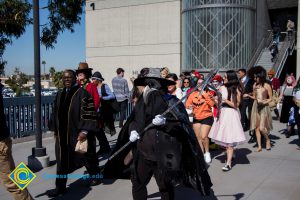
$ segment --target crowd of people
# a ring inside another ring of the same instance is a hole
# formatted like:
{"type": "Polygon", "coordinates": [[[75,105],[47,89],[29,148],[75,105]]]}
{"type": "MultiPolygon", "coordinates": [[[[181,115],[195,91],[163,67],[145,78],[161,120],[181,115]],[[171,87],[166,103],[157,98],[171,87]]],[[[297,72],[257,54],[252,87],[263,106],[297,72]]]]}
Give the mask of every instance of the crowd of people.
{"type": "MultiPolygon", "coordinates": [[[[286,138],[293,134],[296,125],[300,139],[299,123],[300,89],[300,78],[297,82],[293,74],[287,75],[282,87],[273,70],[267,72],[262,66],[255,66],[248,70],[241,69],[237,71],[229,70],[222,74],[215,74],[207,85],[203,74],[195,70],[182,73],[178,76],[167,68],[143,68],[137,78],[132,78],[133,88],[129,90],[127,81],[124,77],[125,71],[121,68],[116,69],[116,76],[112,80],[112,89],[105,83],[101,73],[97,71],[93,73],[87,63],[80,63],[77,70],[64,70],[62,79],[64,87],[56,96],[52,115],[49,125],[50,130],[54,131],[57,166],[56,188],[48,192],[48,197],[57,197],[65,194],[68,175],[84,165],[90,175],[89,186],[99,185],[103,177],[126,177],[131,179],[133,199],[140,200],[147,199],[147,185],[154,174],[162,199],[174,199],[174,187],[179,183],[198,191],[204,195],[208,195],[212,184],[206,168],[213,162],[210,152],[210,144],[214,143],[225,150],[226,156],[222,169],[225,173],[233,168],[233,161],[238,145],[247,142],[245,132],[249,131],[250,138],[249,143],[256,142],[257,146],[256,152],[261,152],[264,146],[268,152],[273,147],[269,135],[273,128],[271,111],[275,111],[275,119],[287,125],[286,138]],[[111,149],[106,134],[116,135],[114,115],[120,111],[119,127],[121,128],[115,148],[111,149]],[[125,149],[117,156],[107,162],[102,170],[99,166],[98,157],[116,152],[129,141],[131,146],[125,149]],[[126,116],[128,103],[132,103],[134,108],[127,120],[126,116]],[[99,142],[100,149],[96,153],[96,138],[99,142]],[[282,103],[281,114],[279,111],[282,103]]],[[[22,199],[32,199],[27,190],[14,192],[18,189],[9,186],[13,194],[23,196],[22,199]]],[[[6,134],[0,141],[0,146],[10,146],[11,142],[6,134]]],[[[5,156],[1,150],[0,161],[2,167],[5,159],[12,159],[10,151],[5,156]]]]}
{"type": "MultiPolygon", "coordinates": [[[[279,25],[278,22],[274,22],[272,26],[272,42],[270,46],[269,47],[270,53],[272,57],[271,58],[271,62],[275,62],[277,59],[277,58],[279,51],[279,42],[282,40],[281,35],[281,30],[279,25]]],[[[288,19],[286,26],[286,36],[288,41],[291,41],[293,37],[294,39],[295,23],[291,20],[293,19],[288,19]]]]}

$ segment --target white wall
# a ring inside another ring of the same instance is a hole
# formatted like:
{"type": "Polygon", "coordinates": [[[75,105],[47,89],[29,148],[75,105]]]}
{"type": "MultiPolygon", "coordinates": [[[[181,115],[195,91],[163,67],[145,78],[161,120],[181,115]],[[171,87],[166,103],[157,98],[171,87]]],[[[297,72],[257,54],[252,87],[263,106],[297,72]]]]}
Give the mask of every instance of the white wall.
{"type": "Polygon", "coordinates": [[[110,84],[112,78],[116,75],[115,71],[119,66],[125,69],[125,78],[129,79],[144,67],[167,67],[173,72],[178,74],[180,71],[180,11],[181,0],[96,0],[94,1],[88,1],[86,8],[86,51],[87,61],[94,71],[99,70],[105,79],[105,82],[110,84]],[[88,5],[95,3],[95,11],[88,5]]]}

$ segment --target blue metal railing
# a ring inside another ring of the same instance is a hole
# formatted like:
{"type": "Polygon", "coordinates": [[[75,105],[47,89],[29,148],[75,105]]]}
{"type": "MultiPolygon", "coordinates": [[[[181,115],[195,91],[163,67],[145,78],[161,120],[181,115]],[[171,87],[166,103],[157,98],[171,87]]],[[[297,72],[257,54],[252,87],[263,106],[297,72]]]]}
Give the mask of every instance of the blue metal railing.
{"type": "MultiPolygon", "coordinates": [[[[126,114],[126,120],[131,113],[133,109],[133,104],[132,103],[128,103],[126,114]]],[[[115,121],[119,121],[120,115],[120,113],[118,113],[114,115],[115,121]]]]}
{"type": "MultiPolygon", "coordinates": [[[[36,110],[35,105],[35,97],[18,97],[14,98],[4,98],[4,110],[6,118],[6,122],[9,128],[11,137],[18,138],[34,134],[36,129],[35,110],[36,110]]],[[[48,130],[48,122],[50,118],[50,114],[52,113],[52,109],[55,97],[53,96],[43,96],[41,100],[42,102],[42,117],[41,121],[42,125],[41,126],[43,131],[48,130]]]]}
{"type": "MultiPolygon", "coordinates": [[[[15,98],[4,98],[3,103],[4,101],[4,110],[6,118],[6,124],[8,125],[10,132],[10,136],[14,138],[19,138],[31,135],[33,135],[36,129],[35,110],[35,97],[17,97],[15,98]]],[[[42,96],[41,102],[42,104],[42,112],[41,117],[42,115],[41,123],[42,131],[48,131],[48,123],[52,110],[54,102],[55,96],[42,96]]],[[[129,116],[133,108],[131,103],[129,103],[126,115],[127,118],[129,116]]],[[[119,113],[115,115],[115,119],[118,120],[120,115],[119,113]]]]}

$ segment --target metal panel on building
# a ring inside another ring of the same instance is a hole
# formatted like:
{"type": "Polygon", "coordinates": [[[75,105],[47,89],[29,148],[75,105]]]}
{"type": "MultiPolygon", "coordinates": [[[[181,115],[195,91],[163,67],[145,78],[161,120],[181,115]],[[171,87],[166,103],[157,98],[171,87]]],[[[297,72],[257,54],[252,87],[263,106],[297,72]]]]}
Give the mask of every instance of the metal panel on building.
{"type": "Polygon", "coordinates": [[[206,71],[214,68],[218,68],[222,70],[235,69],[245,67],[250,60],[255,46],[254,39],[255,41],[255,22],[256,0],[183,0],[182,3],[182,36],[183,40],[182,49],[182,70],[198,69],[202,71],[206,71]]]}

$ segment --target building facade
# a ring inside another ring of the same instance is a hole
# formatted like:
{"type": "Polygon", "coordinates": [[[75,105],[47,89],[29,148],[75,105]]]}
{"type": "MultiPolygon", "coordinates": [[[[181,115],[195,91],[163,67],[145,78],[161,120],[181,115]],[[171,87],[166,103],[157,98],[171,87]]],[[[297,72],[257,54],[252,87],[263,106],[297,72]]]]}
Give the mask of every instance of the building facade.
{"type": "Polygon", "coordinates": [[[180,73],[181,53],[181,22],[181,15],[180,10],[181,4],[181,0],[100,0],[89,1],[86,6],[86,60],[93,69],[101,72],[107,83],[111,83],[112,78],[116,75],[115,71],[119,66],[125,69],[125,77],[128,79],[133,76],[137,76],[138,72],[145,67],[169,67],[172,72],[180,73]]]}
{"type": "Polygon", "coordinates": [[[86,60],[93,69],[101,71],[108,84],[115,75],[115,71],[119,67],[125,68],[125,77],[129,80],[131,76],[136,76],[142,67],[167,67],[173,72],[178,74],[182,71],[188,71],[194,69],[204,72],[216,67],[224,71],[230,69],[246,68],[253,55],[258,44],[265,36],[268,30],[272,29],[272,18],[270,10],[277,11],[283,8],[297,8],[298,0],[89,0],[86,6],[86,60]]]}
{"type": "Polygon", "coordinates": [[[203,71],[207,71],[213,68],[218,68],[223,71],[230,69],[237,69],[247,65],[251,58],[256,44],[252,42],[256,39],[256,24],[255,20],[256,4],[256,0],[207,0],[205,1],[183,0],[182,4],[182,70],[188,70],[197,69],[203,71]]]}

